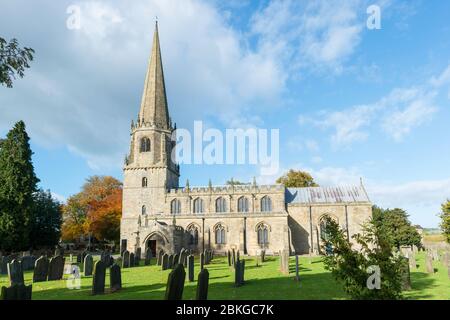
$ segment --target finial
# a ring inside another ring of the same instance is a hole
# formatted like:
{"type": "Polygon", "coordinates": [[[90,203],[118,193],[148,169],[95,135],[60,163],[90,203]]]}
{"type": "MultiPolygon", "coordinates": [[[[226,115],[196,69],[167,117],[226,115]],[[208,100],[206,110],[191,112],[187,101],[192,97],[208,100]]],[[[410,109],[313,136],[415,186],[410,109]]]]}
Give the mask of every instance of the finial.
{"type": "Polygon", "coordinates": [[[360,185],[363,186],[363,180],[361,176],[360,179],[360,185]]]}
{"type": "Polygon", "coordinates": [[[186,182],[186,187],[189,191],[189,179],[187,179],[186,182]]]}
{"type": "Polygon", "coordinates": [[[212,187],[212,183],[211,179],[209,179],[208,186],[211,190],[212,187]]]}
{"type": "Polygon", "coordinates": [[[253,186],[256,186],[256,179],[257,178],[253,177],[253,186]]]}

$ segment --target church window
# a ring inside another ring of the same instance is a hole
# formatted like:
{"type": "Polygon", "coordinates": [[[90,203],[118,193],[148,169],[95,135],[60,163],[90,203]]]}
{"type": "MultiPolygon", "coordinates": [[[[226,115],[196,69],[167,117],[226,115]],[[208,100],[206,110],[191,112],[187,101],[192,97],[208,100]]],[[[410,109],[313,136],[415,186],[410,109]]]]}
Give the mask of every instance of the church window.
{"type": "Polygon", "coordinates": [[[150,152],[150,139],[147,137],[143,137],[140,141],[140,152],[150,152]]]}
{"type": "Polygon", "coordinates": [[[218,244],[224,244],[226,243],[225,232],[226,232],[224,226],[220,224],[218,224],[215,228],[215,243],[218,244]]]}
{"type": "Polygon", "coordinates": [[[203,213],[203,208],[204,210],[203,204],[203,200],[201,198],[197,198],[196,200],[195,198],[193,205],[194,203],[193,212],[196,213],[203,213]]]}
{"type": "Polygon", "coordinates": [[[143,215],[147,214],[146,213],[146,207],[144,204],[141,209],[142,216],[143,215]]]}
{"type": "Polygon", "coordinates": [[[238,212],[248,212],[249,210],[249,205],[248,200],[247,198],[243,196],[238,199],[238,212]]]}
{"type": "Polygon", "coordinates": [[[329,234],[327,230],[327,218],[329,218],[330,217],[326,215],[322,217],[320,221],[320,236],[322,240],[327,241],[329,238],[329,234]]]}
{"type": "Polygon", "coordinates": [[[265,247],[268,243],[268,234],[269,230],[268,226],[262,223],[257,227],[257,240],[259,245],[263,247],[265,247]]]}
{"type": "Polygon", "coordinates": [[[142,187],[147,187],[148,181],[146,177],[143,177],[142,180],[142,187]]]}
{"type": "Polygon", "coordinates": [[[190,227],[189,225],[187,232],[188,230],[189,238],[189,245],[198,245],[198,241],[199,235],[198,229],[196,226],[192,225],[190,227]]]}
{"type": "Polygon", "coordinates": [[[264,212],[268,212],[272,211],[272,205],[271,198],[267,196],[264,196],[261,200],[261,211],[264,212]]]}
{"type": "Polygon", "coordinates": [[[220,212],[226,212],[226,200],[222,197],[218,197],[220,198],[216,199],[216,212],[222,213],[220,212]]]}
{"type": "Polygon", "coordinates": [[[180,200],[176,199],[173,199],[171,202],[171,213],[174,214],[180,214],[181,210],[181,204],[180,200]]]}

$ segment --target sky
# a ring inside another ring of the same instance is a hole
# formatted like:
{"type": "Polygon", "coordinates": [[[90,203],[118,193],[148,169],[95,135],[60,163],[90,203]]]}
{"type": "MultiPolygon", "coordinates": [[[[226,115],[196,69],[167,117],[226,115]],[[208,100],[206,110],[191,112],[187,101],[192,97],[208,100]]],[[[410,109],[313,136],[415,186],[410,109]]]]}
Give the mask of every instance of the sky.
{"type": "Polygon", "coordinates": [[[157,16],[170,114],[177,127],[192,130],[194,121],[201,120],[206,128],[247,128],[280,129],[280,168],[273,175],[262,175],[258,165],[181,165],[180,185],[189,179],[191,185],[223,184],[231,178],[246,182],[256,177],[258,184],[272,183],[289,168],[307,170],[321,186],[360,184],[361,178],[373,204],[386,208],[400,207],[407,210],[413,223],[428,227],[438,227],[440,205],[450,197],[450,43],[450,2],[437,0],[422,1],[414,0],[284,1],[118,0],[104,1],[0,0],[0,36],[7,39],[18,38],[21,45],[35,49],[35,58],[24,78],[16,80],[13,89],[0,86],[0,136],[4,137],[17,120],[24,120],[31,139],[34,166],[42,188],[51,190],[55,197],[63,201],[79,191],[86,178],[92,175],[112,175],[122,180],[123,160],[129,148],[130,121],[137,118],[155,23],[157,16]],[[368,8],[371,4],[380,7],[380,29],[367,28],[368,8]],[[74,28],[74,7],[79,13],[79,24],[74,28]]]}

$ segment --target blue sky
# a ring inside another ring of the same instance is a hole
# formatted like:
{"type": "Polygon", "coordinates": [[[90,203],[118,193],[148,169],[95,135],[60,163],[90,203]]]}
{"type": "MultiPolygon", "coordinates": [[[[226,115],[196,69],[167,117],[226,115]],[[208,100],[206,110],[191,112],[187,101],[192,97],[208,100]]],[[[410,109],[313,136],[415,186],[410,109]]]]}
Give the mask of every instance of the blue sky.
{"type": "Polygon", "coordinates": [[[36,50],[35,60],[25,78],[16,81],[14,89],[0,88],[0,135],[4,136],[15,121],[22,119],[26,122],[35,154],[33,160],[42,186],[63,199],[77,192],[87,177],[95,174],[112,175],[120,179],[123,160],[129,146],[129,125],[138,112],[154,27],[154,17],[158,15],[161,44],[170,112],[178,127],[192,129],[193,120],[202,120],[206,126],[220,129],[241,127],[280,128],[280,172],[272,176],[261,176],[258,165],[182,165],[180,183],[189,178],[191,185],[207,185],[209,177],[214,184],[224,184],[230,177],[249,182],[255,175],[259,183],[271,183],[288,168],[309,170],[321,185],[346,185],[359,183],[361,176],[372,201],[380,206],[406,208],[413,221],[426,227],[436,227],[441,203],[450,197],[450,130],[448,124],[450,117],[450,3],[446,1],[377,1],[351,0],[343,2],[326,1],[223,1],[178,0],[168,1],[48,1],[1,0],[0,35],[8,39],[14,37],[36,50]],[[381,7],[381,30],[370,30],[366,27],[367,7],[375,3],[381,7]],[[72,4],[81,8],[81,29],[67,28],[68,9],[72,4]]]}

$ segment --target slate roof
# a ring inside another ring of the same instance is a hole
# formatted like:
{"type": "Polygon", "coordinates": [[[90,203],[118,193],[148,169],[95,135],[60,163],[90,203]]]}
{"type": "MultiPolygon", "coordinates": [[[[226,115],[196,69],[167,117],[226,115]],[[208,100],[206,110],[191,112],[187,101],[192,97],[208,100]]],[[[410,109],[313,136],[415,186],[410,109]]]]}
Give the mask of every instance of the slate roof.
{"type": "Polygon", "coordinates": [[[359,186],[349,186],[327,187],[316,187],[294,188],[286,188],[286,202],[294,204],[296,203],[301,204],[335,203],[350,203],[371,202],[363,186],[359,186]]]}

